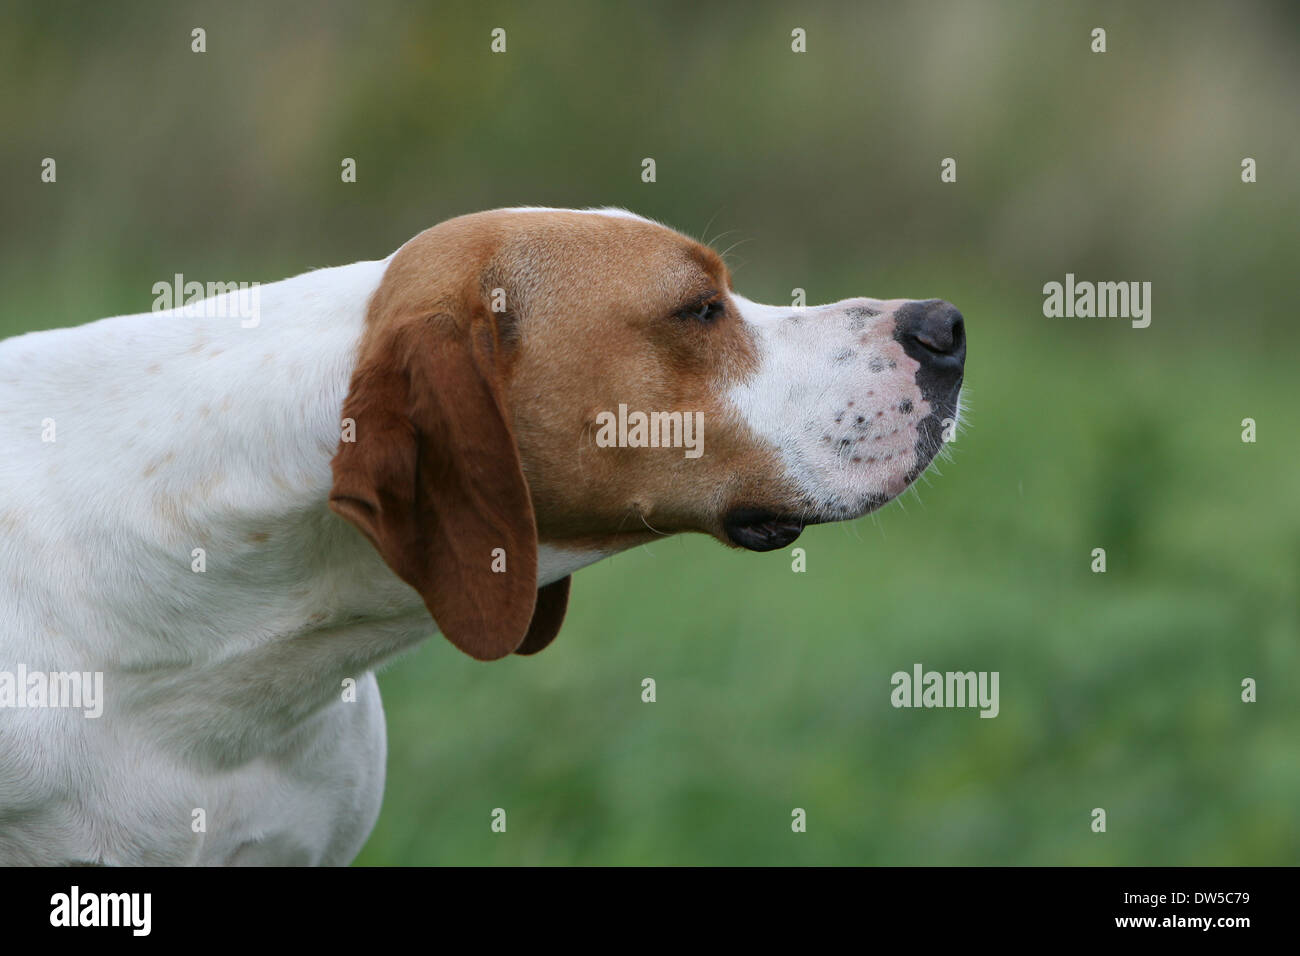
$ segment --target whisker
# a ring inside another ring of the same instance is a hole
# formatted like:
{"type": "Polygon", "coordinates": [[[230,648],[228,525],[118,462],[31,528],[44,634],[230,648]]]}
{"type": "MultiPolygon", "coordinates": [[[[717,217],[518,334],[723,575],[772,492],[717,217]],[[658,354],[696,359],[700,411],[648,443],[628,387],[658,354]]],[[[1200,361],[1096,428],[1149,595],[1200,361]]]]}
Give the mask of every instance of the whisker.
{"type": "Polygon", "coordinates": [[[634,508],[645,527],[655,534],[665,537],[671,536],[666,532],[662,532],[656,529],[649,524],[643,512],[634,508]]]}
{"type": "Polygon", "coordinates": [[[721,211],[719,207],[711,216],[701,234],[704,238],[701,239],[702,244],[708,246],[709,246],[713,243],[707,238],[708,232],[714,222],[721,211]]]}
{"type": "Polygon", "coordinates": [[[739,239],[725,250],[719,253],[720,257],[725,260],[732,250],[747,242],[753,241],[753,237],[739,239]]]}

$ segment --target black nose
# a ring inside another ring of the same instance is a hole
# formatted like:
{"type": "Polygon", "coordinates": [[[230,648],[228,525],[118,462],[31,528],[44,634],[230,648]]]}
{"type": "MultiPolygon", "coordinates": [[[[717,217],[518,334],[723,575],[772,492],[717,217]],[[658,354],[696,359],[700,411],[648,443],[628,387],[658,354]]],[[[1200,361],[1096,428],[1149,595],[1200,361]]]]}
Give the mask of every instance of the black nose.
{"type": "Polygon", "coordinates": [[[917,381],[928,399],[939,398],[952,391],[961,383],[966,353],[966,341],[963,316],[952,304],[942,300],[926,300],[906,304],[895,312],[895,338],[902,344],[906,354],[919,362],[921,366],[917,373],[917,381]]]}
{"type": "Polygon", "coordinates": [[[964,363],[966,347],[963,316],[953,305],[943,300],[927,300],[906,305],[896,312],[896,337],[904,346],[906,353],[923,364],[960,370],[964,363]]]}

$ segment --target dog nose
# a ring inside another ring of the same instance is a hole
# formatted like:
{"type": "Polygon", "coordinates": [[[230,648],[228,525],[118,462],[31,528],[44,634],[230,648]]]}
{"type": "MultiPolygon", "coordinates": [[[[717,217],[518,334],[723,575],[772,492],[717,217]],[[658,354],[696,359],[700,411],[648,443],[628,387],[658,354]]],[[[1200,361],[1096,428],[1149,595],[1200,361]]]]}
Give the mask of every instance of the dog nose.
{"type": "Polygon", "coordinates": [[[895,338],[903,344],[906,354],[938,372],[960,373],[964,365],[966,346],[963,316],[953,305],[943,300],[928,300],[906,304],[895,315],[896,326],[895,338]]]}

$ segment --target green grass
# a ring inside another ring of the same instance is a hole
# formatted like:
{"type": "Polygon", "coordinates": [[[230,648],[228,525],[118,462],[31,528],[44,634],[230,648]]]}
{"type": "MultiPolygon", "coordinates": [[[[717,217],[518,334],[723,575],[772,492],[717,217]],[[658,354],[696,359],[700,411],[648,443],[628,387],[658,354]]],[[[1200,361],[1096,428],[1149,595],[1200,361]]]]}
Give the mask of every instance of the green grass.
{"type": "Polygon", "coordinates": [[[1162,359],[1149,336],[1112,327],[1063,331],[1034,316],[1023,322],[972,324],[969,423],[941,472],[872,518],[808,530],[796,545],[807,550],[808,572],[792,573],[789,554],[739,554],[698,536],[666,540],[579,572],[566,628],[540,657],[476,665],[438,638],[382,674],[391,738],[385,809],[360,864],[1294,864],[1300,856],[1294,810],[1300,802],[1295,686],[1300,517],[1294,497],[1294,426],[1276,416],[1295,396],[1284,369],[1239,360],[1225,367],[1212,346],[1162,359]],[[917,662],[938,670],[998,670],[1002,713],[988,720],[969,710],[896,710],[889,705],[890,675],[917,662]],[[1254,410],[1261,441],[1243,445],[1238,422],[1254,410]],[[1249,675],[1259,682],[1259,702],[1240,702],[1240,681],[1249,675]],[[1107,548],[1107,574],[1089,571],[1092,548],[1107,548]],[[807,833],[790,832],[794,807],[808,811],[807,833]],[[640,701],[642,678],[657,680],[657,703],[640,701]],[[1106,834],[1089,829],[1094,807],[1108,811],[1106,834]],[[490,832],[490,813],[507,810],[507,833],[490,832]]]}

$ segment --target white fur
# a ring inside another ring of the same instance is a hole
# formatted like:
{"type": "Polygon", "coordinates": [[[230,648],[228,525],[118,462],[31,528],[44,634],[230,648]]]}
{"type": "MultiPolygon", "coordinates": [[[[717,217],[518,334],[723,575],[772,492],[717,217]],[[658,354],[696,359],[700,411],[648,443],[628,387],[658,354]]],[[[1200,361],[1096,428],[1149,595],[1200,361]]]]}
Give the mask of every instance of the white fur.
{"type": "MultiPolygon", "coordinates": [[[[363,536],[327,508],[339,419],[369,298],[388,263],[380,261],[323,269],[262,287],[259,325],[244,329],[238,317],[193,317],[176,310],[110,318],[77,328],[27,334],[0,345],[0,670],[104,672],[104,716],[88,720],[80,710],[0,708],[0,863],[348,863],[360,849],[380,809],[386,733],[373,667],[436,631],[418,594],[392,574],[363,536]],[[344,678],[357,682],[357,702],[342,702],[344,678]],[[206,572],[191,570],[195,548],[206,551],[206,572]],[[190,826],[198,808],[206,815],[206,834],[190,826]],[[41,441],[46,420],[54,422],[55,442],[41,441]]],[[[542,548],[540,584],[549,583],[600,557],[542,548]]]]}
{"type": "Polygon", "coordinates": [[[553,207],[526,206],[522,207],[512,207],[506,211],[515,212],[575,212],[593,215],[601,215],[613,218],[620,218],[660,225],[657,221],[648,219],[621,207],[602,207],[578,210],[553,207]]]}

